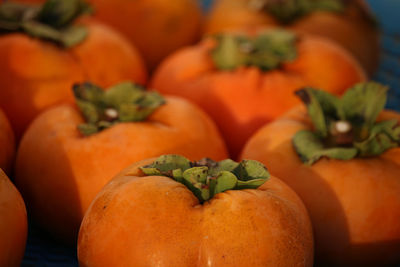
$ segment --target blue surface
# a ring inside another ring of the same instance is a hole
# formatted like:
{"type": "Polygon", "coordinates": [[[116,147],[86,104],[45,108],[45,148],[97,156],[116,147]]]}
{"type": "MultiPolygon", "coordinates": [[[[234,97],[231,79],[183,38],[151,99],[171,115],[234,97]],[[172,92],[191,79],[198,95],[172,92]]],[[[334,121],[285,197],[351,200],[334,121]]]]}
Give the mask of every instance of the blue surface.
{"type": "MultiPolygon", "coordinates": [[[[368,1],[379,19],[383,30],[382,43],[382,57],[380,67],[374,79],[390,86],[391,90],[388,102],[388,107],[392,109],[400,110],[400,0],[370,0],[368,1]]],[[[75,248],[68,248],[58,244],[34,226],[30,225],[27,250],[22,266],[25,267],[37,266],[50,267],[63,267],[78,266],[75,248]]],[[[206,10],[212,0],[203,0],[203,6],[206,10]]]]}

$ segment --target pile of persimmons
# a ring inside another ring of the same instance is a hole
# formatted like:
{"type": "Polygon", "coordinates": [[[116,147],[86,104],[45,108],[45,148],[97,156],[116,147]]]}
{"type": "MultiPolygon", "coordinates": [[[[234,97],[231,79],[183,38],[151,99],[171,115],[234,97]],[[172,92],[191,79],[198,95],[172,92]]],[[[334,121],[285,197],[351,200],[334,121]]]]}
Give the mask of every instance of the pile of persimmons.
{"type": "Polygon", "coordinates": [[[80,266],[171,266],[175,267],[210,266],[387,266],[400,264],[400,113],[384,110],[389,88],[369,79],[376,69],[379,59],[379,27],[364,0],[215,0],[208,16],[203,14],[196,0],[12,0],[0,2],[0,175],[0,266],[20,266],[24,254],[29,219],[60,242],[77,248],[80,266]]]}

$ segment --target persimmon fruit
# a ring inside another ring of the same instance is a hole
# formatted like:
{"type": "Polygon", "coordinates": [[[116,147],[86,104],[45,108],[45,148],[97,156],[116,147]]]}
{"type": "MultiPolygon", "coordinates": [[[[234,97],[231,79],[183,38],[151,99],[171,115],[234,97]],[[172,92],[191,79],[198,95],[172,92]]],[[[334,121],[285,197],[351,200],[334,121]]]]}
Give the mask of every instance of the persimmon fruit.
{"type": "Polygon", "coordinates": [[[176,155],[161,156],[153,163],[154,159],[146,160],[135,163],[123,171],[102,189],[90,206],[80,229],[78,245],[78,255],[80,266],[98,267],[103,266],[178,266],[182,267],[203,266],[313,266],[313,243],[311,227],[306,210],[296,194],[277,178],[270,177],[264,166],[253,161],[243,161],[239,164],[229,160],[218,162],[207,159],[192,163],[176,155]]]}
{"type": "Polygon", "coordinates": [[[190,100],[197,104],[209,114],[217,124],[227,144],[232,157],[237,157],[248,138],[258,129],[266,123],[273,120],[297,104],[299,100],[293,95],[294,91],[305,86],[313,86],[337,94],[341,94],[350,86],[365,79],[365,74],[357,62],[345,51],[336,45],[324,39],[316,37],[299,35],[285,30],[272,29],[250,33],[227,33],[219,35],[215,38],[211,37],[196,45],[176,52],[164,61],[155,73],[151,82],[151,87],[163,93],[180,96],[190,100]]]}
{"type": "Polygon", "coordinates": [[[8,1],[0,5],[0,9],[4,10],[3,14],[17,14],[27,17],[37,14],[26,21],[18,21],[18,16],[16,18],[0,17],[1,25],[12,25],[9,29],[0,28],[0,107],[4,110],[12,125],[17,140],[19,140],[30,122],[41,112],[47,108],[65,102],[73,102],[73,96],[70,89],[74,83],[90,80],[104,87],[126,80],[132,80],[142,84],[146,83],[147,75],[142,58],[135,48],[130,45],[128,41],[119,34],[106,26],[88,18],[83,18],[76,21],[83,11],[79,8],[83,2],[79,0],[64,1],[60,0],[49,0],[38,9],[36,6],[17,4],[8,1]],[[64,24],[60,28],[56,20],[52,20],[54,11],[57,15],[59,6],[64,13],[56,17],[64,24]],[[61,20],[71,12],[75,15],[67,21],[61,20]],[[17,19],[17,23],[11,24],[11,19],[17,19]],[[34,10],[42,10],[39,14],[34,10]],[[47,5],[55,9],[46,8],[47,5]]]}
{"type": "Polygon", "coordinates": [[[91,84],[82,84],[74,87],[78,107],[70,105],[63,105],[47,110],[35,119],[22,139],[17,155],[16,166],[16,183],[24,197],[29,211],[38,224],[58,238],[68,243],[76,242],[79,226],[86,210],[93,199],[103,186],[115,175],[133,162],[167,153],[180,153],[191,159],[198,159],[209,155],[221,160],[227,156],[225,145],[214,123],[204,112],[184,99],[168,96],[164,98],[153,92],[146,92],[139,86],[123,82],[106,91],[91,84]]]}
{"type": "Polygon", "coordinates": [[[217,33],[228,29],[247,28],[253,28],[269,26],[277,26],[284,27],[302,33],[317,35],[331,40],[342,46],[355,56],[371,76],[378,67],[380,46],[379,27],[369,8],[365,0],[285,0],[281,1],[267,0],[216,0],[211,11],[206,23],[205,30],[206,33],[217,33]]]}
{"type": "Polygon", "coordinates": [[[382,111],[385,103],[387,88],[373,82],[357,85],[350,90],[339,100],[322,92],[308,89],[299,92],[308,107],[308,112],[302,107],[296,108],[274,122],[260,129],[247,143],[241,157],[260,161],[268,166],[272,174],[278,176],[296,191],[304,202],[309,212],[313,226],[316,245],[316,262],[324,266],[391,266],[400,262],[400,147],[400,114],[388,110],[382,111]]]}
{"type": "Polygon", "coordinates": [[[123,34],[130,40],[133,45],[137,47],[143,56],[149,68],[154,70],[161,60],[179,48],[192,44],[198,40],[200,36],[202,21],[202,13],[198,1],[194,0],[138,0],[134,1],[124,0],[89,0],[95,10],[94,17],[112,26],[123,34]]]}
{"type": "Polygon", "coordinates": [[[15,267],[20,266],[24,254],[27,237],[27,216],[24,202],[19,192],[11,182],[3,171],[0,168],[0,248],[0,266],[15,267]]]}

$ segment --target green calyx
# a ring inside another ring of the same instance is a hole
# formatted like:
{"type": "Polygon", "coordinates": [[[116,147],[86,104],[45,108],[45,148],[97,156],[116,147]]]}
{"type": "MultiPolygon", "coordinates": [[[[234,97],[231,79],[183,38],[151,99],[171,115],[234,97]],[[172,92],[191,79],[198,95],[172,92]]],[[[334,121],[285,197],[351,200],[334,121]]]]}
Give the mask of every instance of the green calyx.
{"type": "Polygon", "coordinates": [[[339,12],[343,12],[346,6],[346,1],[342,0],[249,0],[249,6],[254,9],[259,10],[266,12],[271,15],[280,22],[284,24],[289,24],[302,17],[315,11],[339,12]]]}
{"type": "Polygon", "coordinates": [[[388,88],[380,84],[372,82],[358,84],[349,89],[340,99],[324,91],[307,88],[295,92],[307,106],[308,112],[314,127],[313,131],[305,130],[300,131],[294,136],[293,141],[294,148],[304,163],[311,165],[323,157],[344,160],[348,160],[358,157],[368,157],[377,156],[389,149],[400,146],[400,126],[397,120],[391,120],[379,122],[376,121],[378,116],[384,108],[387,98],[387,94],[388,88]]]}
{"type": "Polygon", "coordinates": [[[216,36],[217,45],[211,52],[212,59],[216,67],[221,70],[233,70],[242,66],[254,66],[259,68],[264,71],[272,70],[280,67],[282,63],[293,61],[297,56],[296,42],[297,36],[292,32],[284,30],[269,30],[261,33],[254,37],[250,37],[241,35],[229,34],[222,34],[216,36]]]}
{"type": "Polygon", "coordinates": [[[78,126],[79,131],[85,136],[91,135],[103,130],[111,127],[116,124],[124,122],[136,122],[145,120],[149,116],[159,107],[165,103],[164,98],[156,92],[145,91],[144,87],[128,82],[124,82],[116,85],[105,91],[99,87],[90,83],[76,84],[73,89],[77,104],[87,122],[78,126]]]}
{"type": "Polygon", "coordinates": [[[91,11],[90,6],[82,0],[47,0],[43,5],[31,5],[13,2],[6,2],[0,5],[0,34],[16,32],[22,32],[34,37],[51,41],[66,48],[74,46],[83,41],[87,36],[88,32],[85,26],[73,25],[73,22],[80,16],[91,11]]]}
{"type": "Polygon", "coordinates": [[[175,155],[163,155],[151,164],[140,168],[144,174],[149,176],[153,175],[169,177],[183,184],[192,191],[202,204],[212,198],[217,194],[228,190],[257,189],[269,179],[270,175],[264,165],[254,160],[244,160],[239,163],[233,161],[229,159],[217,162],[207,158],[195,162],[191,162],[183,156],[175,155]]]}

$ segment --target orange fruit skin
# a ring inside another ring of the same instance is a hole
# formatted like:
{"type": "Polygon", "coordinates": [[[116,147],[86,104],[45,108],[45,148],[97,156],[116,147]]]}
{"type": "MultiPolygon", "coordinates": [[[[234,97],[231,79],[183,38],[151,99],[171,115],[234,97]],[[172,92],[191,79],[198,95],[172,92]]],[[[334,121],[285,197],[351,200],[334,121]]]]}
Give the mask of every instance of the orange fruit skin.
{"type": "Polygon", "coordinates": [[[151,70],[155,68],[162,59],[180,47],[191,44],[198,40],[201,31],[202,17],[201,10],[196,0],[138,0],[134,1],[126,0],[89,0],[95,10],[94,17],[112,26],[123,34],[129,39],[131,43],[137,47],[144,57],[147,65],[151,70]]]}
{"type": "Polygon", "coordinates": [[[173,97],[166,97],[167,104],[159,108],[145,122],[127,123],[122,123],[89,137],[84,137],[78,132],[77,127],[84,119],[75,107],[65,105],[50,109],[39,116],[31,125],[22,139],[17,155],[16,166],[16,183],[26,201],[28,209],[35,220],[45,229],[58,238],[68,243],[76,242],[80,223],[86,210],[93,199],[103,186],[120,171],[134,162],[146,158],[159,156],[163,154],[181,154],[193,160],[205,157],[213,157],[217,159],[223,159],[227,157],[225,145],[216,127],[206,114],[196,107],[185,100],[173,97]]]}
{"type": "Polygon", "coordinates": [[[90,81],[103,87],[107,87],[124,80],[131,80],[144,84],[148,78],[140,55],[124,38],[106,26],[102,25],[91,20],[86,19],[81,21],[88,26],[89,35],[82,43],[70,49],[63,49],[52,43],[32,38],[24,34],[18,33],[0,35],[0,107],[4,110],[12,125],[17,140],[19,140],[30,122],[41,112],[47,108],[63,102],[73,102],[73,96],[71,88],[73,84],[79,82],[90,81]]]}
{"type": "Polygon", "coordinates": [[[242,67],[233,71],[221,71],[216,69],[209,54],[215,43],[210,38],[197,45],[180,50],[165,60],[156,72],[151,81],[151,87],[163,93],[181,96],[194,102],[206,111],[215,120],[228,146],[232,158],[236,158],[247,140],[254,132],[268,122],[273,120],[292,107],[300,102],[294,94],[296,90],[305,86],[323,88],[332,93],[339,94],[357,82],[365,80],[364,72],[351,56],[341,48],[330,42],[317,37],[303,36],[297,41],[298,57],[292,62],[284,64],[280,69],[264,72],[255,67],[242,67]]]}
{"type": "Polygon", "coordinates": [[[0,168],[0,244],[0,266],[11,267],[16,267],[20,266],[24,254],[27,237],[27,216],[24,202],[20,194],[8,178],[4,172],[0,168]]]}
{"type": "Polygon", "coordinates": [[[348,5],[343,13],[316,11],[297,20],[287,25],[281,23],[272,16],[264,12],[253,9],[249,6],[249,0],[217,0],[214,5],[206,22],[205,33],[210,34],[217,33],[228,29],[247,28],[256,28],[262,26],[281,26],[302,33],[317,35],[331,40],[342,46],[355,56],[371,76],[377,68],[379,63],[380,40],[379,27],[373,24],[368,17],[371,14],[369,8],[364,0],[354,0],[348,1],[348,5]]]}
{"type": "MultiPolygon", "coordinates": [[[[304,129],[310,129],[311,125],[304,108],[296,108],[278,120],[262,128],[249,140],[242,153],[241,158],[257,160],[267,165],[271,173],[279,177],[298,193],[309,212],[314,230],[316,253],[316,261],[325,266],[384,266],[400,262],[400,178],[400,148],[391,149],[379,156],[368,158],[359,158],[346,161],[330,159],[322,159],[311,166],[303,165],[292,146],[292,138],[297,131],[304,129]]],[[[386,111],[381,114],[381,119],[396,119],[400,121],[400,114],[386,111]]]]}
{"type": "Polygon", "coordinates": [[[0,169],[3,169],[6,173],[10,173],[13,164],[15,151],[15,144],[14,135],[10,124],[7,118],[1,109],[0,110],[0,165],[0,169]]]}
{"type": "Polygon", "coordinates": [[[136,163],[126,169],[102,189],[90,206],[81,225],[78,243],[78,255],[80,266],[98,267],[103,266],[176,266],[184,267],[207,266],[313,266],[313,243],[311,227],[306,210],[296,194],[277,178],[273,177],[257,190],[228,191],[217,195],[203,204],[199,204],[198,199],[183,185],[167,177],[153,176],[144,177],[138,167],[151,163],[154,159],[136,163]]]}

